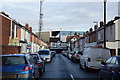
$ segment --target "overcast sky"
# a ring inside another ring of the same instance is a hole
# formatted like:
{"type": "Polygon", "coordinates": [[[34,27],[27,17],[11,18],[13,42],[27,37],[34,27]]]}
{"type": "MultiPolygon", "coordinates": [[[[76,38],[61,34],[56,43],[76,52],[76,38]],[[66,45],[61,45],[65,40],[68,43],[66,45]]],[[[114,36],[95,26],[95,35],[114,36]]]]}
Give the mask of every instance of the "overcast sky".
{"type": "MultiPolygon", "coordinates": [[[[60,30],[61,27],[63,31],[64,30],[77,30],[86,31],[91,27],[93,27],[94,23],[94,21],[98,21],[98,22],[103,20],[103,3],[101,2],[53,2],[48,2],[44,1],[42,9],[42,13],[44,14],[43,21],[43,30],[60,30]]],[[[26,23],[27,23],[32,27],[34,31],[38,31],[39,27],[38,28],[39,18],[39,3],[38,1],[32,2],[6,2],[8,1],[0,3],[0,10],[5,12],[10,15],[10,17],[14,19],[24,25],[26,23]]],[[[108,2],[107,5],[107,19],[108,21],[112,19],[116,16],[118,15],[118,3],[116,2],[108,2]]]]}

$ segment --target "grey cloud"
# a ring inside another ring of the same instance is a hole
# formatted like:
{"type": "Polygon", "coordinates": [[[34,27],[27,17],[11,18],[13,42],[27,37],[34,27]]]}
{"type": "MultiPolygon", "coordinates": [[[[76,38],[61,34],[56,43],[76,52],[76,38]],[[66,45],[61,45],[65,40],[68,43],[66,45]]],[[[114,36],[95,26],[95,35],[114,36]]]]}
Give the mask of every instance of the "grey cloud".
{"type": "MultiPolygon", "coordinates": [[[[99,2],[100,3],[90,2],[92,3],[84,2],[51,2],[44,2],[43,4],[43,8],[42,10],[44,14],[43,20],[44,24],[43,23],[44,28],[42,29],[47,30],[52,30],[62,28],[64,30],[69,30],[67,29],[76,30],[89,30],[87,29],[93,26],[93,21],[99,21],[103,20],[103,3],[99,2]]],[[[9,13],[11,16],[12,17],[24,24],[25,23],[29,23],[31,27],[32,26],[34,31],[38,30],[39,11],[39,3],[35,2],[16,3],[15,3],[14,2],[12,3],[8,3],[10,4],[5,3],[3,7],[3,10],[9,13]]],[[[113,17],[117,15],[117,8],[116,4],[118,3],[108,3],[108,15],[109,19],[113,19],[113,17]]]]}

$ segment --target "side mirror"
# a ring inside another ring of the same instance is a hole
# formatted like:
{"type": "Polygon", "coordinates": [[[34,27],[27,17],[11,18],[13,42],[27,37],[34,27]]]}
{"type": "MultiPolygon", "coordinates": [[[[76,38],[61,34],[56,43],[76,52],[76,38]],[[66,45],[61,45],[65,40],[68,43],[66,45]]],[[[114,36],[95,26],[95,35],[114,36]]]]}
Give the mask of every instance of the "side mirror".
{"type": "Polygon", "coordinates": [[[105,62],[101,62],[102,65],[106,65],[106,63],[105,62]]]}

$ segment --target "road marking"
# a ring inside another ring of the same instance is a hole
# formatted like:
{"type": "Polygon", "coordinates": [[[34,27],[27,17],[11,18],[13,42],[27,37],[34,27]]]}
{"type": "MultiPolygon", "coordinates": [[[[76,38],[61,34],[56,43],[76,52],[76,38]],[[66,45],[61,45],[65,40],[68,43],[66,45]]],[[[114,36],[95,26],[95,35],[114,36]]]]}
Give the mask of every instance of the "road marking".
{"type": "Polygon", "coordinates": [[[70,74],[70,77],[73,79],[71,80],[75,80],[72,74],[70,74]]]}

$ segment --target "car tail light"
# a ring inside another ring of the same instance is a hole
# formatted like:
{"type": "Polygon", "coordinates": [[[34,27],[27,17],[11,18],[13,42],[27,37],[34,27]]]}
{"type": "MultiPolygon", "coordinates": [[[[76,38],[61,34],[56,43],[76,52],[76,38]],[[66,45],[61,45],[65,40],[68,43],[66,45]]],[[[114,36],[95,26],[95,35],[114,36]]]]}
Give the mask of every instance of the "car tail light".
{"type": "Polygon", "coordinates": [[[79,55],[75,55],[78,57],[79,57],[79,55]]]}
{"type": "Polygon", "coordinates": [[[88,62],[90,62],[90,60],[92,59],[88,58],[88,62]]]}
{"type": "Polygon", "coordinates": [[[27,71],[33,69],[29,66],[25,66],[24,70],[22,71],[27,71]]]}
{"type": "Polygon", "coordinates": [[[40,66],[40,63],[36,63],[36,65],[40,66]]]}

